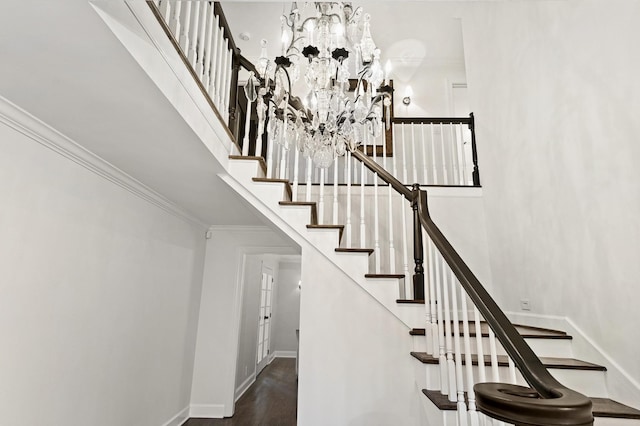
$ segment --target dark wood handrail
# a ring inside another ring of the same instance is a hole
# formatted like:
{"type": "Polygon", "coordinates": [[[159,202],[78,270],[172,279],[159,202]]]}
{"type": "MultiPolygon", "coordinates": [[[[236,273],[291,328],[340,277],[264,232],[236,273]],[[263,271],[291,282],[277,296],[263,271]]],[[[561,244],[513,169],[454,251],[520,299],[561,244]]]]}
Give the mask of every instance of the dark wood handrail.
{"type": "Polygon", "coordinates": [[[427,193],[416,186],[413,191],[409,190],[381,166],[358,150],[352,150],[352,155],[411,202],[417,204],[420,222],[427,233],[459,281],[525,379],[534,390],[520,386],[500,383],[479,383],[474,386],[477,406],[484,413],[500,420],[521,425],[543,426],[570,425],[574,426],[593,425],[592,402],[583,395],[560,384],[547,370],[539,359],[440,230],[430,218],[427,203],[427,193]]]}

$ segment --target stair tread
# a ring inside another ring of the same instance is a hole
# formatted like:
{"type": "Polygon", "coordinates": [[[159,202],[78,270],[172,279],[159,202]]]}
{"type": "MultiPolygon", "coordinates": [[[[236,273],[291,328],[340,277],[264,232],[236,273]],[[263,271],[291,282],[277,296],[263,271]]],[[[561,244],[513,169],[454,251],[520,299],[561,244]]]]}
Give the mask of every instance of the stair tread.
{"type": "MultiPolygon", "coordinates": [[[[549,368],[583,370],[606,371],[606,367],[585,361],[579,360],[572,358],[544,357],[539,357],[544,366],[549,368]]],[[[430,364],[439,364],[439,359],[425,352],[411,352],[411,355],[423,363],[430,364]]],[[[499,366],[508,366],[508,357],[505,355],[498,355],[497,357],[499,366]]],[[[484,363],[486,366],[491,365],[491,357],[488,355],[484,355],[484,363]]],[[[478,356],[472,353],[472,365],[478,365],[478,356]]],[[[462,364],[465,364],[465,354],[461,355],[462,364]]]]}
{"type": "Polygon", "coordinates": [[[311,225],[317,225],[317,206],[316,202],[296,201],[280,201],[278,205],[287,206],[306,206],[311,207],[311,225]]]}
{"type": "Polygon", "coordinates": [[[288,200],[292,200],[292,190],[291,183],[288,179],[269,178],[255,177],[251,179],[255,182],[272,183],[283,183],[285,186],[286,191],[288,196],[288,200]]]}
{"type": "MultiPolygon", "coordinates": [[[[640,411],[628,406],[607,398],[596,398],[590,397],[593,404],[593,413],[594,417],[622,418],[627,419],[640,419],[640,411]]],[[[438,409],[446,411],[454,411],[458,408],[456,402],[449,401],[448,396],[443,394],[438,390],[431,390],[423,389],[422,392],[438,409]]],[[[467,392],[464,392],[465,397],[465,401],[468,401],[467,392]]]]}
{"type": "Polygon", "coordinates": [[[383,279],[388,278],[395,278],[400,279],[405,278],[405,274],[365,274],[365,278],[379,278],[383,279]]]}
{"type": "MultiPolygon", "coordinates": [[[[525,325],[513,324],[522,337],[534,339],[562,339],[571,340],[572,336],[566,334],[565,332],[561,331],[528,326],[525,325]]],[[[489,337],[489,328],[487,322],[481,321],[481,333],[482,337],[489,337]]],[[[476,337],[475,322],[469,321],[470,337],[476,337]]],[[[417,328],[416,330],[421,330],[421,334],[413,334],[416,335],[424,335],[424,328],[417,328]]],[[[462,321],[460,321],[460,335],[463,331],[462,326],[462,321]]]]}
{"type": "Polygon", "coordinates": [[[591,397],[593,405],[593,415],[596,417],[622,418],[629,419],[640,419],[640,410],[628,406],[608,398],[597,398],[591,397]]]}
{"type": "Polygon", "coordinates": [[[374,249],[362,248],[336,248],[335,250],[336,252],[347,253],[365,253],[372,254],[374,251],[374,249]]]}
{"type": "Polygon", "coordinates": [[[426,302],[422,299],[398,299],[395,301],[399,304],[423,304],[426,302]]]}

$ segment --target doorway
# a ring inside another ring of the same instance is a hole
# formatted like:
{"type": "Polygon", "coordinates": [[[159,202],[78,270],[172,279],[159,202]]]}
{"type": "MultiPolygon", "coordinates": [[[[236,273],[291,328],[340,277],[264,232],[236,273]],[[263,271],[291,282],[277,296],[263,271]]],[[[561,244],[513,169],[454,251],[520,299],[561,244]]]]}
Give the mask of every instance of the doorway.
{"type": "Polygon", "coordinates": [[[257,370],[256,374],[259,374],[269,362],[270,348],[270,338],[272,314],[273,276],[273,270],[269,267],[263,264],[262,268],[260,298],[258,331],[257,354],[257,370]]]}

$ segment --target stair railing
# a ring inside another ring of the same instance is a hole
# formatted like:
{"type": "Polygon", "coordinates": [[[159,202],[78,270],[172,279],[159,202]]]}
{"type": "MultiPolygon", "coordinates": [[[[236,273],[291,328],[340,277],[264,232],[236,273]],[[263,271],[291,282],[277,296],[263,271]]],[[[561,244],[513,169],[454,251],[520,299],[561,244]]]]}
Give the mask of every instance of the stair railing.
{"type": "MultiPolygon", "coordinates": [[[[446,362],[454,372],[447,375],[450,389],[456,389],[451,396],[458,404],[461,424],[466,424],[469,414],[471,424],[477,424],[477,419],[471,411],[478,410],[493,418],[518,425],[593,425],[592,402],[583,395],[562,385],[552,376],[450,243],[431,219],[428,209],[426,191],[415,185],[411,191],[378,164],[358,150],[353,150],[352,155],[409,201],[417,212],[420,223],[430,239],[429,249],[431,256],[435,255],[433,248],[440,254],[453,275],[443,281],[443,298],[434,297],[438,302],[450,306],[453,326],[457,326],[459,310],[464,317],[469,314],[465,303],[467,295],[473,303],[475,316],[476,336],[480,335],[480,325],[477,319],[477,312],[483,317],[522,375],[531,388],[500,382],[494,371],[494,382],[484,382],[482,371],[480,383],[467,387],[475,392],[475,402],[470,391],[465,401],[463,389],[464,375],[461,362],[464,357],[467,367],[466,378],[471,384],[474,379],[469,367],[471,355],[469,337],[468,320],[463,318],[463,332],[448,330],[444,332],[445,340],[452,335],[455,347],[455,357],[446,356],[446,362]],[[460,308],[454,286],[454,277],[467,294],[460,293],[460,308]],[[460,347],[460,333],[464,336],[464,356],[460,347]],[[447,300],[447,284],[451,284],[451,301],[447,300]]],[[[477,356],[481,372],[484,362],[481,350],[477,356]]],[[[449,352],[450,343],[445,343],[445,352],[449,352]]],[[[416,251],[421,251],[420,243],[415,243],[416,251]]],[[[438,344],[440,355],[442,359],[442,345],[438,344]]],[[[450,318],[445,318],[445,326],[450,323],[450,318]]],[[[446,271],[439,268],[440,273],[446,276],[446,271]]],[[[438,292],[431,289],[431,295],[438,292]]],[[[492,370],[496,363],[492,360],[492,370]]],[[[509,375],[516,375],[514,370],[509,375]]]]}

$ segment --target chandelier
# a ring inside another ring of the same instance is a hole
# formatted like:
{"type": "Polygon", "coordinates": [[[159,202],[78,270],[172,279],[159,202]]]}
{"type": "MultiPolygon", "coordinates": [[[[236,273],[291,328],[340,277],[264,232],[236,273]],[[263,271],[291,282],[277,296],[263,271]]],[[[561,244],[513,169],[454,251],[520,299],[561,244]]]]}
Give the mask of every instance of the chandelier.
{"type": "Polygon", "coordinates": [[[382,131],[383,108],[387,108],[386,125],[388,129],[392,88],[389,84],[390,63],[383,69],[380,63],[380,50],[376,48],[370,32],[370,15],[364,14],[361,7],[355,8],[348,2],[324,2],[310,3],[305,18],[294,1],[290,14],[281,16],[282,42],[282,55],[271,61],[267,55],[266,40],[262,40],[262,51],[257,66],[258,76],[250,75],[245,91],[250,102],[257,101],[258,126],[261,130],[268,118],[267,131],[275,142],[287,149],[295,146],[313,161],[316,167],[328,168],[338,156],[344,155],[346,151],[355,149],[370,137],[377,137],[382,131]],[[308,91],[302,98],[292,95],[292,88],[302,75],[308,91]],[[356,83],[352,94],[349,80],[352,76],[356,83]]]}

